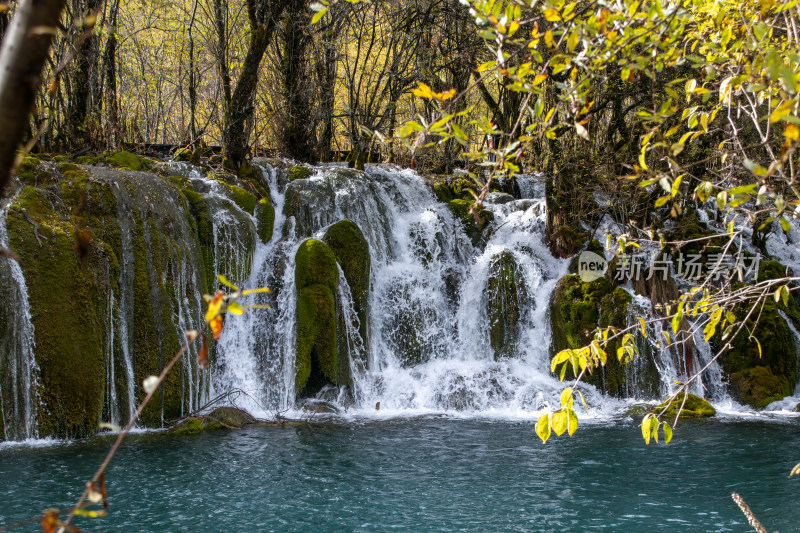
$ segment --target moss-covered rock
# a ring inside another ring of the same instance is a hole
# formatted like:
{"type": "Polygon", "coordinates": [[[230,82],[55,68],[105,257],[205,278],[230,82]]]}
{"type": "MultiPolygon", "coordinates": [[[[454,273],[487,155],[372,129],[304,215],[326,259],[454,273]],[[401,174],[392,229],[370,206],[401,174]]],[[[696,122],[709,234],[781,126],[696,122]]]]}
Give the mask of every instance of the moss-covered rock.
{"type": "MultiPolygon", "coordinates": [[[[353,222],[349,220],[343,220],[331,226],[324,235],[323,240],[330,248],[340,266],[350,288],[355,312],[359,320],[359,333],[365,345],[368,345],[368,301],[370,278],[371,261],[368,244],[360,228],[353,222]]],[[[346,353],[340,348],[339,353],[339,384],[351,384],[350,362],[344,358],[346,353]]],[[[347,339],[343,338],[341,344],[343,349],[347,347],[347,339]]]]}
{"type": "Polygon", "coordinates": [[[204,430],[203,422],[197,418],[189,418],[181,424],[173,429],[173,433],[180,435],[188,435],[202,433],[204,430]]]}
{"type": "MultiPolygon", "coordinates": [[[[551,303],[552,351],[556,353],[561,350],[582,348],[590,343],[597,328],[612,326],[620,328],[626,324],[628,307],[632,299],[631,295],[621,287],[613,288],[607,278],[600,278],[591,282],[584,282],[576,275],[568,275],[561,279],[556,286],[551,303]]],[[[626,371],[625,367],[616,357],[617,342],[610,342],[605,351],[609,354],[607,364],[603,368],[586,377],[587,382],[597,386],[607,393],[617,396],[625,395],[626,371]]]]}
{"type": "Polygon", "coordinates": [[[370,278],[371,260],[368,243],[358,225],[349,220],[343,220],[329,227],[322,240],[329,246],[341,267],[344,275],[350,287],[355,309],[361,323],[362,338],[366,339],[367,312],[370,278]]]}
{"type": "Polygon", "coordinates": [[[238,205],[242,210],[252,215],[258,202],[257,196],[241,187],[221,182],[226,188],[232,201],[238,205]]]}
{"type": "Polygon", "coordinates": [[[309,239],[300,246],[295,257],[295,280],[297,297],[296,391],[300,396],[313,394],[327,383],[336,383],[338,378],[338,360],[336,314],[336,299],[339,277],[336,259],[328,245],[315,239],[309,239]]]}
{"type": "Polygon", "coordinates": [[[657,414],[666,408],[666,410],[663,414],[662,419],[674,419],[679,411],[681,418],[703,418],[712,416],[716,414],[715,408],[707,401],[693,394],[680,393],[668,405],[666,401],[656,407],[654,411],[657,414]]]}
{"type": "Polygon", "coordinates": [[[189,147],[183,147],[176,150],[173,157],[175,161],[180,162],[189,162],[192,158],[193,154],[193,150],[189,147]]]}
{"type": "Polygon", "coordinates": [[[275,215],[275,209],[267,198],[262,198],[258,203],[256,207],[255,214],[257,221],[257,231],[262,243],[267,243],[273,238],[275,215]]]}
{"type": "Polygon", "coordinates": [[[729,391],[731,396],[756,408],[764,408],[771,403],[792,394],[793,388],[785,376],[779,376],[774,374],[770,367],[756,366],[731,374],[729,378],[729,391]]]}
{"type": "Polygon", "coordinates": [[[489,276],[487,282],[489,339],[496,360],[513,355],[515,350],[518,337],[518,325],[524,308],[527,304],[527,292],[523,276],[520,267],[512,253],[506,250],[492,258],[489,268],[489,276]]]}
{"type": "Polygon", "coordinates": [[[171,428],[172,433],[185,435],[190,434],[196,434],[206,431],[210,431],[228,429],[240,429],[257,421],[254,417],[245,411],[233,407],[223,406],[215,409],[210,413],[189,418],[183,421],[171,428]]]}
{"type": "Polygon", "coordinates": [[[149,169],[153,164],[146,158],[144,158],[126,151],[120,151],[107,158],[107,162],[112,165],[118,167],[130,170],[139,171],[149,169]]]}
{"type": "Polygon", "coordinates": [[[475,203],[470,201],[461,199],[454,199],[447,203],[454,213],[463,222],[467,234],[476,246],[480,243],[483,237],[483,233],[494,219],[494,216],[492,212],[482,208],[478,208],[477,213],[477,221],[475,215],[471,212],[474,204],[475,203]]]}
{"type": "Polygon", "coordinates": [[[305,179],[309,177],[313,174],[313,170],[308,167],[299,165],[289,168],[289,180],[294,181],[300,179],[305,179]]]}
{"type": "MultiPolygon", "coordinates": [[[[719,360],[723,369],[729,376],[731,396],[737,401],[758,408],[762,408],[772,401],[791,394],[797,382],[798,368],[797,355],[794,337],[786,321],[781,315],[777,304],[770,297],[764,303],[758,324],[752,334],[759,342],[752,341],[746,333],[739,334],[732,342],[732,348],[722,354],[719,360]]],[[[718,347],[721,343],[719,332],[712,343],[718,347]]],[[[736,314],[742,315],[744,311],[736,314]]]]}
{"type": "Polygon", "coordinates": [[[104,353],[105,295],[102,289],[106,250],[91,232],[89,243],[76,254],[76,226],[55,209],[48,195],[38,189],[26,186],[15,200],[7,219],[10,246],[21,258],[20,263],[28,286],[29,300],[36,339],[36,356],[39,369],[40,400],[42,405],[38,413],[39,432],[41,436],[78,437],[92,434],[97,430],[103,410],[104,376],[105,357],[104,353]]]}

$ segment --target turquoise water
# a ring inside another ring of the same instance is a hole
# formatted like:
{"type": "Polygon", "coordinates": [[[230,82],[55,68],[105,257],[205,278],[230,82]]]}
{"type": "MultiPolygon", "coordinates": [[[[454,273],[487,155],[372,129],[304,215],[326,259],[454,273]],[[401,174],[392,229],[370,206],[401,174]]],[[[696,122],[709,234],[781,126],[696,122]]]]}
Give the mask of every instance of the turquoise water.
{"type": "MultiPolygon", "coordinates": [[[[177,437],[163,433],[132,436],[108,470],[109,518],[79,521],[78,526],[93,531],[292,531],[315,532],[381,531],[528,531],[679,532],[751,531],[729,494],[739,492],[770,531],[800,531],[800,479],[788,479],[788,473],[800,459],[800,425],[797,420],[784,422],[720,421],[681,424],[670,446],[645,446],[638,430],[629,420],[584,426],[571,438],[557,438],[545,445],[539,442],[530,423],[425,418],[326,426],[260,428],[177,437]]],[[[14,446],[0,448],[0,524],[6,525],[53,506],[67,507],[74,501],[112,442],[107,437],[37,448],[14,446]]],[[[36,525],[20,531],[41,531],[36,525]]]]}

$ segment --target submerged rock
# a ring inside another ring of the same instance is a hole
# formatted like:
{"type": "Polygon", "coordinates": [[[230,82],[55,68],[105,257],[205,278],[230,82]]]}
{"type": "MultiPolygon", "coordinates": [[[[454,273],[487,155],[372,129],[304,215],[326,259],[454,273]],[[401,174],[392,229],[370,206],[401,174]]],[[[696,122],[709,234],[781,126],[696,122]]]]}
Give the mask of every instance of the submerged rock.
{"type": "Polygon", "coordinates": [[[256,419],[246,411],[233,407],[223,406],[215,409],[210,413],[189,418],[171,428],[172,432],[183,435],[200,433],[206,430],[239,429],[256,422],[256,419]]]}
{"type": "Polygon", "coordinates": [[[707,401],[693,394],[680,393],[668,405],[666,401],[656,407],[654,411],[658,415],[666,406],[666,411],[662,414],[662,419],[674,419],[680,411],[680,418],[703,418],[712,416],[716,414],[715,408],[707,401]]]}

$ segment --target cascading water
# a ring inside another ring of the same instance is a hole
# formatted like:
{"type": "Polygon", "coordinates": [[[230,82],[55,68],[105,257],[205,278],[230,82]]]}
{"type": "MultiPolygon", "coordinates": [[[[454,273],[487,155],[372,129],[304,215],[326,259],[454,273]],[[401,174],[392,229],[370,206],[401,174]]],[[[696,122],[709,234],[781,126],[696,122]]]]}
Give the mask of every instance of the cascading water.
{"type": "MultiPolygon", "coordinates": [[[[274,290],[273,309],[228,317],[218,348],[218,370],[213,381],[214,394],[241,388],[251,396],[236,403],[265,416],[294,408],[294,365],[295,321],[294,256],[303,239],[322,236],[329,225],[347,218],[357,224],[367,239],[372,259],[366,370],[359,357],[352,357],[353,391],[350,412],[369,412],[380,401],[381,413],[472,412],[523,415],[556,405],[562,385],[549,374],[550,327],[548,317],[549,301],[557,280],[566,273],[567,262],[553,258],[544,243],[545,213],[542,182],[536,177],[519,177],[519,191],[532,197],[486,204],[495,217],[485,242],[474,244],[448,206],[437,201],[426,182],[412,171],[373,166],[364,174],[345,169],[319,169],[310,178],[289,183],[274,170],[266,167],[276,211],[275,239],[257,249],[248,286],[268,286],[274,290]],[[496,336],[485,326],[500,295],[518,303],[519,309],[502,317],[502,332],[496,336]]],[[[346,284],[340,282],[338,300],[351,352],[360,352],[358,329],[346,284]]],[[[592,405],[609,402],[591,387],[585,387],[592,405]]],[[[251,302],[264,303],[263,299],[252,297],[251,302]]]]}
{"type": "MultiPolygon", "coordinates": [[[[26,283],[19,263],[11,257],[0,257],[0,293],[10,297],[0,307],[0,374],[6,377],[0,384],[0,410],[4,440],[21,440],[37,437],[36,413],[38,402],[37,377],[38,369],[34,355],[35,339],[26,283]]],[[[9,243],[6,224],[8,205],[0,205],[0,247],[8,249],[9,243]]]]}

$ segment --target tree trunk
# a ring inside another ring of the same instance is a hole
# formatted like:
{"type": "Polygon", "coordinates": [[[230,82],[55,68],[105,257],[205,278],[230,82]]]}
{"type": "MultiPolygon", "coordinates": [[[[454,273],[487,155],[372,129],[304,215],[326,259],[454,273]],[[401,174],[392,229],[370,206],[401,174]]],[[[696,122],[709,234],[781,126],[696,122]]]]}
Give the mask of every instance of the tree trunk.
{"type": "Polygon", "coordinates": [[[223,135],[223,148],[227,167],[238,171],[246,161],[252,119],[254,111],[259,69],[264,54],[270,42],[277,20],[290,0],[249,0],[248,7],[251,24],[250,42],[236,86],[232,95],[228,113],[230,118],[223,135]]]}
{"type": "Polygon", "coordinates": [[[196,117],[197,97],[197,85],[195,77],[195,66],[193,28],[195,22],[196,14],[198,7],[198,0],[195,0],[190,20],[187,31],[189,50],[189,94],[190,116],[190,130],[191,142],[197,141],[196,117]]]}
{"type": "Polygon", "coordinates": [[[223,94],[223,111],[224,115],[223,120],[223,130],[227,129],[229,121],[229,112],[231,105],[231,79],[227,61],[227,38],[222,0],[214,0],[215,27],[217,34],[217,66],[222,84],[223,94]]]}
{"type": "Polygon", "coordinates": [[[119,4],[119,0],[115,0],[112,5],[109,20],[109,33],[104,52],[103,66],[105,81],[104,87],[105,119],[105,140],[107,148],[116,148],[120,145],[119,116],[116,76],[116,62],[117,40],[116,36],[119,4]]]}
{"type": "Polygon", "coordinates": [[[82,20],[76,30],[74,38],[78,53],[72,71],[70,87],[72,92],[67,113],[66,130],[61,142],[66,150],[79,150],[95,144],[98,136],[93,123],[98,118],[99,54],[99,36],[94,33],[95,17],[85,19],[90,13],[94,14],[100,4],[100,0],[79,0],[74,2],[74,14],[82,20]]]}
{"type": "Polygon", "coordinates": [[[319,158],[323,161],[332,161],[331,151],[334,133],[333,119],[335,102],[335,90],[337,59],[337,51],[334,32],[333,28],[326,28],[323,43],[324,48],[322,60],[318,64],[318,70],[320,101],[320,118],[322,127],[317,150],[319,158]]]}
{"type": "Polygon", "coordinates": [[[281,142],[284,153],[289,157],[304,162],[313,163],[317,160],[315,133],[316,125],[313,119],[311,98],[315,91],[315,87],[308,85],[308,76],[310,72],[306,51],[311,38],[310,31],[310,12],[304,0],[292,0],[286,12],[283,36],[283,52],[281,62],[284,108],[284,116],[281,142]]]}
{"type": "Polygon", "coordinates": [[[43,67],[48,55],[54,32],[34,30],[38,28],[56,28],[66,0],[22,0],[0,48],[0,197],[2,196],[15,164],[17,149],[22,140],[41,80],[43,67]]]}

